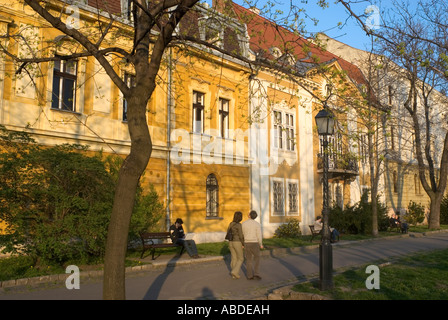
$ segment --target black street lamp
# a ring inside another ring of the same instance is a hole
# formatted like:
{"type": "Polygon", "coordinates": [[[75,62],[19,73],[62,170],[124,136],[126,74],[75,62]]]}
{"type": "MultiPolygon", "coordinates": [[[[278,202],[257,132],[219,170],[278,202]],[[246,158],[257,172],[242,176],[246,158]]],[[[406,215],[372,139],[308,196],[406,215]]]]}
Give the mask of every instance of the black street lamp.
{"type": "Polygon", "coordinates": [[[333,288],[333,264],[332,247],[330,239],[329,218],[329,194],[328,171],[329,167],[328,150],[328,141],[327,137],[334,134],[334,117],[325,104],[324,108],[315,117],[318,133],[323,138],[322,142],[323,146],[323,204],[322,216],[323,222],[322,231],[323,233],[322,240],[319,246],[319,268],[320,290],[324,291],[333,288]]]}

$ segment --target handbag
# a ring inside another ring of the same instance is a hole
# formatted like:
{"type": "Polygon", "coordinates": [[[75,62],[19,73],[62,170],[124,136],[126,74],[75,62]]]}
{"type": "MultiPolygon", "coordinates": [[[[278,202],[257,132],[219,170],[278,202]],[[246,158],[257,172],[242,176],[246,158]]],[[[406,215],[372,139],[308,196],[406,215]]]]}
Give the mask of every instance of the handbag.
{"type": "Polygon", "coordinates": [[[227,232],[227,233],[225,237],[225,240],[230,241],[234,240],[233,239],[233,236],[231,226],[230,225],[228,229],[227,232]]]}

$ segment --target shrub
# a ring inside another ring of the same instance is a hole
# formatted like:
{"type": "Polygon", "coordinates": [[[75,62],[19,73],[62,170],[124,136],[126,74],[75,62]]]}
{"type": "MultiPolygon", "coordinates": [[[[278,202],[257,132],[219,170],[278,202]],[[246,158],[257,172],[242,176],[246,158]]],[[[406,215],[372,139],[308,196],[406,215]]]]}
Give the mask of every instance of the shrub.
{"type": "Polygon", "coordinates": [[[5,246],[5,252],[24,253],[47,262],[63,263],[68,260],[81,258],[85,260],[92,256],[103,256],[108,224],[113,201],[114,189],[114,181],[106,170],[99,156],[89,157],[82,153],[86,148],[75,145],[65,145],[48,148],[31,144],[27,149],[23,146],[0,154],[0,219],[6,222],[6,235],[0,238],[0,245],[5,246]]]}
{"type": "Polygon", "coordinates": [[[301,236],[301,234],[300,223],[298,219],[292,218],[287,220],[289,221],[288,222],[279,226],[276,230],[274,234],[274,237],[279,238],[296,238],[301,236]]]}
{"type": "Polygon", "coordinates": [[[161,224],[162,219],[165,213],[165,206],[160,201],[157,193],[152,185],[150,185],[150,190],[148,194],[144,195],[143,196],[140,189],[137,196],[136,202],[133,213],[131,219],[129,235],[129,239],[130,241],[138,239],[141,232],[153,232],[162,230],[164,228],[161,224]]]}
{"type": "MultiPolygon", "coordinates": [[[[337,206],[330,208],[329,222],[330,226],[336,228],[339,232],[351,234],[364,234],[372,232],[372,203],[367,201],[367,194],[363,194],[361,201],[353,206],[348,206],[344,209],[337,206]]],[[[383,231],[387,229],[388,223],[386,208],[383,203],[377,202],[378,226],[378,230],[383,231]]]]}
{"type": "MultiPolygon", "coordinates": [[[[100,152],[92,156],[86,156],[87,147],[76,145],[64,145],[52,147],[43,147],[38,145],[24,133],[14,133],[0,126],[0,220],[5,222],[0,239],[0,247],[4,247],[3,251],[27,255],[39,263],[62,264],[71,260],[84,262],[97,261],[104,256],[108,226],[114,200],[114,192],[120,166],[123,160],[116,156],[103,157],[100,152]]],[[[140,227],[146,229],[156,224],[163,214],[163,205],[159,203],[157,194],[152,187],[148,194],[143,196],[140,188],[136,197],[135,214],[131,223],[133,233],[138,231],[140,227]]]]}
{"type": "Polygon", "coordinates": [[[425,209],[423,205],[415,203],[412,199],[409,203],[407,212],[404,218],[407,222],[408,223],[415,226],[416,225],[423,222],[425,217],[424,212],[425,214],[425,209]]]}

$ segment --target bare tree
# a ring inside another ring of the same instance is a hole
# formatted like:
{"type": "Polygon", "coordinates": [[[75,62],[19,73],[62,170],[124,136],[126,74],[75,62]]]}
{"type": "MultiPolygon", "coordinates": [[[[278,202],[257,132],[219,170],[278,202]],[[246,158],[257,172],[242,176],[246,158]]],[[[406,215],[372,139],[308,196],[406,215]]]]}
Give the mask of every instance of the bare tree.
{"type": "MultiPolygon", "coordinates": [[[[123,95],[127,102],[127,120],[131,143],[130,152],[120,169],[108,234],[104,267],[103,299],[125,299],[125,259],[129,226],[135,200],[136,190],[141,176],[148,164],[152,151],[152,141],[147,122],[147,105],[156,87],[158,75],[166,48],[187,41],[191,41],[237,58],[249,65],[254,75],[260,70],[265,69],[274,70],[298,86],[303,86],[299,78],[307,75],[295,66],[288,65],[284,57],[270,57],[260,53],[252,60],[237,52],[228,52],[221,47],[186,33],[177,33],[178,27],[187,14],[192,11],[198,0],[130,0],[132,10],[128,20],[131,24],[123,23],[119,10],[109,7],[111,2],[101,0],[93,1],[97,9],[97,17],[95,21],[82,22],[82,28],[74,28],[67,23],[67,3],[63,1],[23,0],[27,11],[30,7],[42,18],[44,23],[60,31],[72,43],[71,52],[61,57],[55,57],[52,50],[43,50],[39,56],[34,54],[30,57],[21,57],[11,53],[6,46],[1,48],[4,53],[18,65],[17,73],[29,71],[30,66],[38,63],[86,57],[94,57],[123,95]],[[115,62],[111,57],[116,57],[130,66],[135,74],[134,85],[130,85],[117,73],[115,62]],[[120,43],[130,43],[121,46],[120,43]]],[[[307,70],[321,65],[320,61],[311,59],[307,66],[307,70]]],[[[304,89],[309,91],[318,101],[324,101],[305,85],[304,89]]],[[[301,39],[292,45],[301,47],[306,42],[301,39]]],[[[285,31],[276,30],[280,39],[285,35],[285,31]]],[[[288,53],[291,44],[285,44],[283,52],[288,53]]],[[[19,37],[21,36],[5,34],[4,38],[19,37]]],[[[319,72],[324,73],[328,70],[323,68],[319,72]]]]}
{"type": "MultiPolygon", "coordinates": [[[[127,247],[127,237],[131,215],[134,207],[136,191],[140,177],[145,169],[151,156],[152,144],[146,120],[146,110],[147,104],[156,86],[156,79],[164,53],[173,38],[173,32],[184,15],[196,4],[197,0],[180,0],[156,1],[133,0],[133,40],[132,47],[128,50],[118,47],[102,48],[103,41],[114,31],[119,28],[117,18],[109,12],[108,19],[99,22],[100,30],[99,36],[93,39],[88,28],[84,31],[69,27],[62,19],[62,15],[54,15],[54,3],[36,0],[24,0],[27,4],[53,27],[59,30],[82,46],[81,52],[63,58],[68,59],[81,56],[93,56],[99,62],[115,85],[119,88],[128,103],[128,124],[131,141],[131,149],[120,170],[115,193],[115,199],[108,232],[108,238],[106,248],[103,293],[104,299],[125,299],[125,268],[124,264],[127,247]],[[128,86],[117,73],[106,56],[115,54],[125,59],[132,65],[135,72],[135,86],[128,86]]],[[[48,61],[53,58],[43,59],[19,60],[23,63],[48,61]]]]}
{"type": "Polygon", "coordinates": [[[414,7],[403,1],[393,1],[391,10],[382,15],[383,22],[379,29],[370,28],[365,24],[363,14],[354,12],[351,6],[352,1],[339,0],[347,9],[351,15],[355,17],[366,32],[376,37],[382,43],[382,50],[387,58],[396,63],[397,67],[392,73],[405,85],[402,89],[405,93],[404,105],[412,119],[412,124],[415,136],[416,155],[419,169],[419,177],[423,187],[430,198],[430,213],[428,221],[429,228],[440,228],[440,205],[446,188],[448,176],[448,131],[446,125],[447,92],[448,74],[448,41],[446,25],[446,19],[448,15],[448,8],[445,2],[435,1],[418,1],[414,7]]]}

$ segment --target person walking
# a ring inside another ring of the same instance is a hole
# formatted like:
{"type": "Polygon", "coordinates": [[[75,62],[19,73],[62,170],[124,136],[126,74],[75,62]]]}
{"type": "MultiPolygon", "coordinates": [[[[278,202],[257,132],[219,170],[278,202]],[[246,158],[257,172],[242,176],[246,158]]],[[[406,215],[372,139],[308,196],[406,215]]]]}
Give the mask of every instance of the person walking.
{"type": "Polygon", "coordinates": [[[247,280],[260,280],[261,278],[259,272],[260,249],[263,249],[261,227],[260,223],[254,220],[259,216],[256,211],[252,210],[249,214],[249,219],[242,223],[242,228],[244,239],[244,246],[246,254],[246,258],[247,280]]]}
{"type": "Polygon", "coordinates": [[[240,271],[242,264],[244,261],[244,254],[243,250],[244,246],[244,239],[241,222],[243,217],[242,212],[238,211],[234,213],[233,221],[228,225],[228,232],[230,229],[232,236],[232,240],[229,241],[229,247],[231,254],[231,275],[233,279],[240,279],[240,271]]]}

